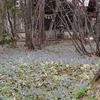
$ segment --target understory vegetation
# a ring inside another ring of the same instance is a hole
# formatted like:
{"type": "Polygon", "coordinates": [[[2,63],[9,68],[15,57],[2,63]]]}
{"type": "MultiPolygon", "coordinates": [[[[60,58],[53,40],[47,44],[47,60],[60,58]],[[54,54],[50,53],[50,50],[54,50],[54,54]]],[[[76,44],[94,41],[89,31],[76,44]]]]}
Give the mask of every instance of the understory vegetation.
{"type": "Polygon", "coordinates": [[[17,38],[12,36],[11,35],[9,32],[5,31],[6,32],[2,35],[4,36],[0,36],[0,46],[8,45],[12,47],[16,47],[16,44],[17,38]]]}
{"type": "Polygon", "coordinates": [[[0,99],[3,100],[80,100],[86,96],[88,97],[82,100],[100,100],[100,87],[99,87],[95,89],[91,92],[92,86],[90,83],[94,76],[94,73],[99,69],[100,63],[100,59],[96,57],[88,57],[77,55],[77,56],[73,47],[60,44],[58,45],[49,46],[42,50],[40,50],[30,51],[25,48],[13,49],[9,49],[4,52],[0,52],[0,99]],[[55,49],[60,49],[58,50],[62,52],[59,52],[55,49]],[[67,51],[67,56],[66,54],[67,51]],[[59,56],[62,55],[61,57],[59,56]]]}

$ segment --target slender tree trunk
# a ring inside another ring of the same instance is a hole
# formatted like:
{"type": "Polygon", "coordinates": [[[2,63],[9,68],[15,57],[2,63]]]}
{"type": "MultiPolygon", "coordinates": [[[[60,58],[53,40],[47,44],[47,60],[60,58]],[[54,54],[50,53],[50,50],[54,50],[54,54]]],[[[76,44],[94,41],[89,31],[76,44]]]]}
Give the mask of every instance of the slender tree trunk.
{"type": "Polygon", "coordinates": [[[13,26],[14,38],[16,35],[16,0],[12,1],[14,2],[14,10],[13,14],[14,12],[13,19],[13,24],[14,22],[13,26]]]}
{"type": "Polygon", "coordinates": [[[13,1],[12,2],[12,6],[14,7],[14,11],[11,11],[11,10],[8,5],[6,7],[8,20],[10,25],[11,33],[14,38],[16,35],[16,0],[15,0],[13,1]]]}
{"type": "Polygon", "coordinates": [[[9,23],[10,25],[11,33],[14,38],[15,35],[14,34],[12,21],[11,20],[9,11],[7,9],[7,14],[9,23]]]}
{"type": "Polygon", "coordinates": [[[39,31],[38,35],[39,39],[38,42],[39,40],[39,47],[41,47],[41,46],[44,42],[46,38],[44,28],[44,12],[45,4],[45,0],[40,0],[39,14],[39,31]]]}
{"type": "Polygon", "coordinates": [[[33,20],[32,22],[33,18],[32,20],[33,16],[32,5],[33,4],[32,0],[27,1],[25,0],[24,1],[23,3],[23,0],[20,1],[21,5],[21,8],[24,21],[25,30],[26,40],[26,45],[27,45],[29,49],[34,49],[35,45],[35,41],[33,37],[33,20]]]}
{"type": "Polygon", "coordinates": [[[97,0],[97,6],[96,7],[97,13],[96,26],[96,39],[97,37],[96,42],[97,53],[100,57],[100,46],[99,48],[100,44],[100,0],[97,0]]]}

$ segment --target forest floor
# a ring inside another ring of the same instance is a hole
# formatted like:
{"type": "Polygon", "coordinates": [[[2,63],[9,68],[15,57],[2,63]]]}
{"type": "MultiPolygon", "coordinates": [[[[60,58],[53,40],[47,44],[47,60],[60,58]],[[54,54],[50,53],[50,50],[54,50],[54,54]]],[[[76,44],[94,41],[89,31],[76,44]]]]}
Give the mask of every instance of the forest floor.
{"type": "Polygon", "coordinates": [[[100,100],[100,86],[98,82],[95,87],[91,87],[90,81],[93,79],[94,75],[99,68],[100,64],[100,58],[98,57],[92,56],[94,57],[82,56],[78,54],[70,41],[62,41],[58,43],[54,43],[45,47],[41,50],[36,49],[34,50],[29,50],[25,47],[23,42],[18,43],[18,48],[7,48],[5,45],[2,49],[2,47],[0,47],[0,98],[2,98],[2,100],[81,100],[84,95],[86,95],[83,99],[84,100],[100,100]]]}

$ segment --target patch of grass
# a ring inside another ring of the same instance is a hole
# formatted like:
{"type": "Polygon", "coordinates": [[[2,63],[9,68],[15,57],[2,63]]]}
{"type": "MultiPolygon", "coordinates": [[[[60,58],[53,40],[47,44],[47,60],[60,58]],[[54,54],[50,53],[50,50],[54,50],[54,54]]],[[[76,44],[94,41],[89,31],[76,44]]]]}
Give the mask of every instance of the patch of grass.
{"type": "Polygon", "coordinates": [[[87,85],[83,87],[82,86],[78,86],[74,87],[76,88],[73,93],[73,97],[76,99],[79,99],[83,97],[91,87],[91,85],[87,85]]]}

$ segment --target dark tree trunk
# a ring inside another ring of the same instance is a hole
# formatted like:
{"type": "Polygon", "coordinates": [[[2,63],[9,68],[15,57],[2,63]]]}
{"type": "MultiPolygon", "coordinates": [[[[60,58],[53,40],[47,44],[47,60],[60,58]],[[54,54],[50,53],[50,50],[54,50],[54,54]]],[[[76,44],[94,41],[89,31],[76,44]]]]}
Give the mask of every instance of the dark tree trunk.
{"type": "Polygon", "coordinates": [[[13,25],[11,20],[9,11],[7,9],[8,19],[10,25],[11,33],[14,38],[15,35],[14,34],[13,25]]]}
{"type": "Polygon", "coordinates": [[[45,4],[45,0],[41,0],[39,10],[39,30],[38,37],[39,41],[38,39],[39,43],[39,47],[41,48],[41,46],[44,42],[46,38],[44,28],[44,12],[45,4]]]}
{"type": "Polygon", "coordinates": [[[33,36],[32,35],[33,32],[32,32],[32,0],[29,0],[27,3],[26,0],[25,0],[25,2],[23,3],[23,1],[22,0],[20,2],[21,3],[21,10],[22,10],[23,19],[24,19],[24,26],[25,26],[26,44],[28,46],[29,49],[34,49],[35,46],[35,43],[34,42],[35,42],[33,36]],[[25,4],[24,4],[25,3],[25,4]]]}
{"type": "Polygon", "coordinates": [[[6,7],[8,19],[10,26],[12,36],[15,37],[16,35],[16,0],[14,0],[12,3],[14,7],[14,11],[11,12],[8,6],[6,7]],[[12,16],[12,17],[11,18],[11,16],[12,16]]]}
{"type": "Polygon", "coordinates": [[[14,5],[13,18],[13,28],[14,38],[16,35],[16,0],[13,1],[14,5]]]}

